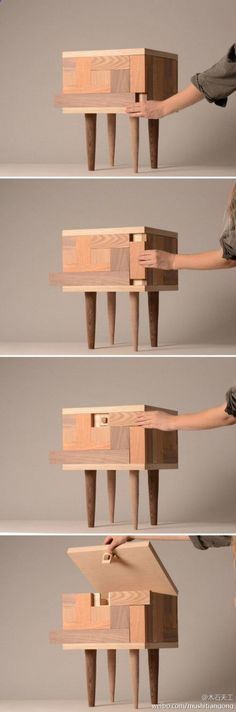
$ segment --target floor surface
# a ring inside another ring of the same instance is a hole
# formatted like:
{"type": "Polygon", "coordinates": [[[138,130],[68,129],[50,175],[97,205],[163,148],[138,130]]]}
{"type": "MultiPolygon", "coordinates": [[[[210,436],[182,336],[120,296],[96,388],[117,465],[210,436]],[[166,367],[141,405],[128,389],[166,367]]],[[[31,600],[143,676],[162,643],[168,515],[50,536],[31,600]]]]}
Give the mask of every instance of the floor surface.
{"type": "MultiPolygon", "coordinates": [[[[86,343],[41,342],[2,342],[0,345],[0,356],[6,356],[10,355],[17,356],[35,356],[39,355],[62,356],[117,356],[133,356],[135,355],[130,344],[118,344],[111,347],[107,346],[107,344],[98,342],[95,349],[89,351],[86,343]]],[[[135,356],[175,356],[219,356],[217,355],[229,356],[236,355],[236,345],[218,344],[160,344],[158,348],[151,348],[150,345],[140,344],[139,349],[135,356]]]]}
{"type": "MultiPolygon", "coordinates": [[[[27,700],[25,701],[8,700],[0,702],[0,712],[88,712],[87,702],[67,700],[27,700]]],[[[191,710],[191,712],[198,712],[200,708],[202,712],[210,712],[211,708],[211,704],[205,705],[203,702],[189,701],[173,703],[164,701],[162,705],[161,701],[155,709],[161,711],[176,712],[176,710],[191,710]]],[[[95,708],[102,712],[126,712],[133,709],[132,703],[119,704],[111,705],[106,703],[98,702],[95,708]]],[[[153,709],[150,704],[144,703],[139,703],[139,709],[144,710],[149,710],[153,709]]],[[[236,708],[236,704],[229,704],[229,709],[235,712],[236,708]]],[[[223,709],[223,704],[218,703],[218,710],[223,709]]],[[[217,710],[216,703],[212,703],[212,709],[217,710]]]]}
{"type": "MultiPolygon", "coordinates": [[[[103,536],[110,534],[118,534],[120,535],[133,534],[134,530],[132,525],[126,522],[112,524],[98,520],[94,528],[88,528],[86,521],[46,520],[0,520],[0,534],[7,534],[11,533],[16,534],[57,534],[62,535],[73,534],[87,534],[103,536]]],[[[150,539],[156,534],[231,534],[235,534],[235,523],[227,522],[186,522],[182,523],[176,522],[164,522],[159,524],[158,527],[150,527],[150,523],[140,521],[138,529],[134,536],[139,535],[150,534],[150,539]]]]}
{"type": "Polygon", "coordinates": [[[188,165],[184,166],[166,165],[161,166],[156,170],[150,170],[149,166],[144,166],[140,165],[138,174],[133,174],[130,164],[118,166],[110,169],[105,165],[97,165],[95,172],[88,172],[86,165],[78,164],[9,164],[0,164],[0,176],[13,178],[18,177],[81,177],[88,178],[93,177],[97,178],[106,177],[112,178],[123,177],[139,178],[140,177],[165,178],[186,177],[222,177],[235,176],[236,169],[235,166],[227,166],[223,165],[213,166],[200,166],[188,165]]]}

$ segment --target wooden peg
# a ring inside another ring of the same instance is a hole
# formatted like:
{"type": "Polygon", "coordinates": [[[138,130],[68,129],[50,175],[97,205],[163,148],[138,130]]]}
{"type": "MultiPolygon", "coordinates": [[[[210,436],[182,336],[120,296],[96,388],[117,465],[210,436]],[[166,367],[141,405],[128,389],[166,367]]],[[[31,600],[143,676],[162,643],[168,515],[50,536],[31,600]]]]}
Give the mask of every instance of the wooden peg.
{"type": "Polygon", "coordinates": [[[114,523],[115,500],[116,490],[116,471],[114,470],[107,470],[107,483],[108,497],[109,517],[110,523],[114,523]]]}
{"type": "Polygon", "coordinates": [[[96,299],[97,295],[96,292],[85,292],[85,301],[86,313],[87,335],[87,341],[89,349],[94,349],[95,345],[96,318],[96,299]]]}
{"type": "Polygon", "coordinates": [[[133,695],[133,704],[135,709],[138,709],[139,686],[139,650],[137,649],[133,649],[129,651],[130,658],[131,672],[131,679],[133,695]]]}
{"type": "Polygon", "coordinates": [[[148,481],[149,499],[150,521],[151,525],[157,525],[158,521],[158,504],[159,482],[159,470],[148,470],[148,481]]]}
{"type": "Polygon", "coordinates": [[[88,171],[94,171],[95,167],[95,161],[96,139],[96,127],[97,115],[94,113],[86,113],[85,115],[86,137],[87,153],[88,171]]]}
{"type": "Polygon", "coordinates": [[[150,689],[151,705],[158,705],[158,689],[159,667],[159,649],[148,649],[148,657],[149,677],[150,689]]]}
{"type": "Polygon", "coordinates": [[[148,119],[149,144],[150,150],[150,158],[151,168],[155,169],[158,168],[158,152],[159,130],[159,119],[148,119]]]}
{"type": "Polygon", "coordinates": [[[115,692],[116,670],[116,650],[108,650],[107,652],[108,674],[109,690],[109,694],[110,702],[114,704],[115,696],[115,692]]]}
{"type": "Polygon", "coordinates": [[[148,301],[149,321],[150,341],[152,347],[158,347],[158,331],[159,309],[159,292],[157,291],[155,292],[148,292],[148,301]]]}
{"type": "Polygon", "coordinates": [[[107,116],[108,139],[109,158],[110,166],[114,166],[115,149],[116,131],[116,114],[109,113],[107,116]]]}
{"type": "Polygon", "coordinates": [[[109,332],[109,336],[110,344],[113,345],[114,343],[115,328],[116,310],[116,292],[108,292],[107,295],[107,302],[108,318],[109,332]]]}
{"type": "Polygon", "coordinates": [[[130,292],[130,300],[131,318],[132,340],[133,351],[137,351],[138,349],[138,342],[139,320],[139,292],[130,292]]]}
{"type": "Polygon", "coordinates": [[[95,706],[96,684],[96,665],[97,651],[92,649],[86,649],[85,652],[86,675],[87,683],[87,688],[88,704],[91,708],[95,706]]]}
{"type": "Polygon", "coordinates": [[[138,529],[138,517],[139,495],[139,471],[137,470],[132,470],[129,472],[130,480],[131,505],[132,517],[132,522],[134,529],[138,529]]]}
{"type": "Polygon", "coordinates": [[[133,163],[133,167],[134,173],[138,173],[138,168],[139,146],[139,118],[137,117],[130,117],[130,121],[131,141],[131,146],[133,163]]]}
{"type": "Polygon", "coordinates": [[[95,517],[96,493],[96,470],[85,470],[85,479],[86,497],[87,513],[87,517],[88,527],[94,527],[95,517]]]}

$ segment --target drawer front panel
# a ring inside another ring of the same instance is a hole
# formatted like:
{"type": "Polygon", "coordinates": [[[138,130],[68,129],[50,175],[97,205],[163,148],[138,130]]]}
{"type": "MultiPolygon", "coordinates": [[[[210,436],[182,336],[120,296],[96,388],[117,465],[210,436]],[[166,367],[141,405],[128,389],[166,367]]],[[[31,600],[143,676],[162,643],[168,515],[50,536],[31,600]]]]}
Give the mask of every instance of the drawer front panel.
{"type": "Polygon", "coordinates": [[[100,94],[117,93],[130,92],[130,58],[127,56],[101,56],[63,58],[63,92],[66,94],[100,94]]]}

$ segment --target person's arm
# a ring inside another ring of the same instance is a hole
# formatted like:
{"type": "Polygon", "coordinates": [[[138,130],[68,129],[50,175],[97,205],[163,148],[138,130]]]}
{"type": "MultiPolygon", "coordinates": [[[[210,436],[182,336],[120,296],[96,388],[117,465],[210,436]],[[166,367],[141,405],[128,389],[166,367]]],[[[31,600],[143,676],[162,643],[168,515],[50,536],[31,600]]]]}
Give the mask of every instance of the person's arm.
{"type": "Polygon", "coordinates": [[[140,255],[139,260],[139,264],[146,268],[169,270],[205,270],[226,269],[236,267],[236,260],[225,259],[223,255],[223,250],[221,248],[216,250],[192,254],[174,254],[166,251],[158,250],[147,250],[140,255]]]}
{"type": "Polygon", "coordinates": [[[197,103],[204,99],[204,93],[201,91],[191,83],[183,90],[162,101],[154,101],[152,100],[136,102],[131,104],[126,107],[126,111],[131,117],[134,116],[142,118],[155,119],[162,118],[170,114],[180,111],[197,103]]]}
{"type": "MultiPolygon", "coordinates": [[[[105,538],[104,543],[108,548],[109,553],[111,553],[118,547],[130,541],[132,541],[136,538],[139,540],[150,540],[150,536],[134,537],[128,536],[118,537],[110,535],[105,538]]],[[[153,540],[158,540],[162,541],[169,540],[188,540],[190,536],[186,535],[152,535],[151,538],[153,540]]]]}
{"type": "MultiPolygon", "coordinates": [[[[157,541],[178,540],[191,541],[195,548],[202,550],[206,550],[209,548],[217,548],[226,546],[230,546],[232,539],[231,535],[217,535],[213,536],[197,535],[175,535],[152,535],[151,539],[157,541]]],[[[104,544],[108,546],[108,551],[111,553],[119,546],[135,539],[150,540],[150,537],[151,536],[133,537],[125,537],[107,536],[104,541],[104,544]]]]}
{"type": "Polygon", "coordinates": [[[148,428],[156,428],[163,431],[186,430],[201,430],[212,429],[236,424],[236,417],[226,412],[225,410],[227,403],[225,403],[217,407],[197,412],[177,415],[168,413],[164,411],[146,411],[137,416],[136,423],[137,426],[148,428]]]}

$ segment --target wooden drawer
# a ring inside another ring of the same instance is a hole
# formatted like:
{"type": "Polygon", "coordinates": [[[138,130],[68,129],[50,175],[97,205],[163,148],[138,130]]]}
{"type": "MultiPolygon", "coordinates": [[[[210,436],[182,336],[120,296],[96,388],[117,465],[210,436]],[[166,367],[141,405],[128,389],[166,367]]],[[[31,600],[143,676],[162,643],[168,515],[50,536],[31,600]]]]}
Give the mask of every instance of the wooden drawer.
{"type": "Polygon", "coordinates": [[[116,108],[124,106],[130,101],[135,101],[139,94],[145,94],[148,99],[162,100],[177,92],[178,86],[178,58],[176,54],[143,48],[136,49],[85,51],[63,52],[62,60],[63,72],[63,93],[56,98],[56,105],[66,108],[73,108],[85,106],[109,107],[113,103],[116,108]]]}
{"type": "Polygon", "coordinates": [[[178,289],[178,272],[173,270],[144,269],[139,263],[140,254],[147,249],[165,250],[174,253],[178,251],[177,233],[146,227],[142,227],[134,227],[114,229],[83,231],[84,230],[63,231],[62,238],[62,273],[51,274],[49,280],[51,285],[62,286],[65,291],[84,291],[94,289],[98,291],[107,291],[112,288],[116,291],[152,291],[178,289]]]}
{"type": "MultiPolygon", "coordinates": [[[[146,429],[136,425],[137,417],[141,412],[159,409],[151,406],[120,406],[106,409],[80,409],[64,409],[62,415],[62,424],[63,446],[62,451],[51,453],[50,460],[53,464],[58,463],[62,464],[64,469],[71,470],[89,469],[90,464],[95,469],[102,469],[107,466],[111,469],[141,469],[176,468],[178,464],[178,440],[176,431],[166,432],[155,429],[146,429]]],[[[167,412],[175,414],[177,412],[168,410],[167,412]]]]}

